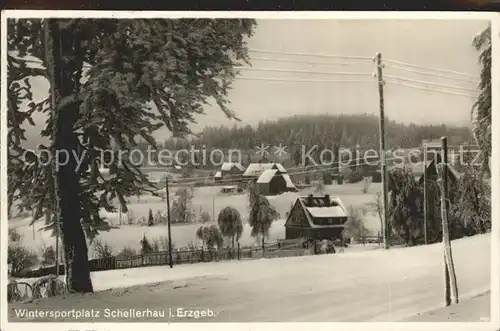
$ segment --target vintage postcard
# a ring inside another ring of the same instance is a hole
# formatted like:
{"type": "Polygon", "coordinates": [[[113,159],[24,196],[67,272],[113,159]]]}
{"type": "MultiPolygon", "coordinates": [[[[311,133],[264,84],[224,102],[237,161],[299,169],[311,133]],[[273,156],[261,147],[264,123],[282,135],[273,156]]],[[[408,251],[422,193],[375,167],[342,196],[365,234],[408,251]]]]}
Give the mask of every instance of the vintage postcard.
{"type": "Polygon", "coordinates": [[[384,329],[443,329],[495,330],[499,328],[499,229],[498,222],[499,156],[499,15],[494,13],[266,12],[162,12],[6,11],[2,13],[1,96],[1,330],[62,330],[189,329],[384,329]]]}

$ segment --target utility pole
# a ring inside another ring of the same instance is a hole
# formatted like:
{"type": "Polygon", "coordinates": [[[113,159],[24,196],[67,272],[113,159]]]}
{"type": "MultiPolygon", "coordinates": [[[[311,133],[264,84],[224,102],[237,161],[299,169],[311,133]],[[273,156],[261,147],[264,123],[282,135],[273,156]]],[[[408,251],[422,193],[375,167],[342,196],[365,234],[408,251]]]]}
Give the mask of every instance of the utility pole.
{"type": "MultiPolygon", "coordinates": [[[[59,31],[51,31],[51,29],[59,29],[58,22],[53,22],[49,19],[45,24],[44,31],[45,29],[45,52],[47,57],[46,61],[49,72],[51,99],[52,132],[52,141],[54,145],[57,127],[57,119],[58,115],[56,110],[57,102],[55,84],[55,63],[61,61],[60,47],[54,47],[54,40],[51,36],[58,35],[59,37],[59,31]],[[56,56],[58,57],[57,59],[53,58],[56,56]]],[[[59,276],[60,266],[59,267],[60,255],[60,250],[59,246],[60,236],[60,218],[59,201],[58,164],[56,164],[57,156],[57,152],[54,146],[53,150],[52,161],[52,176],[53,182],[54,216],[56,240],[56,245],[55,249],[56,253],[55,259],[56,269],[56,275],[59,276]]]]}
{"type": "Polygon", "coordinates": [[[380,148],[381,176],[382,184],[384,227],[383,232],[384,248],[388,249],[390,245],[390,227],[388,221],[388,187],[387,183],[388,179],[387,173],[385,149],[385,126],[384,103],[384,84],[382,69],[383,69],[381,53],[377,53],[374,60],[375,60],[377,68],[376,74],[378,83],[379,100],[380,118],[379,122],[380,148]]]}
{"type": "Polygon", "coordinates": [[[170,201],[169,192],[168,173],[165,179],[166,183],[165,191],[166,190],[167,211],[167,220],[168,236],[168,240],[169,260],[169,264],[170,268],[173,268],[172,249],[172,245],[171,226],[171,222],[170,201]]]}
{"type": "Polygon", "coordinates": [[[448,151],[447,140],[446,136],[441,138],[442,148],[442,160],[441,164],[442,174],[442,190],[441,194],[442,216],[442,230],[443,234],[442,237],[444,249],[445,287],[445,306],[449,306],[451,303],[456,304],[458,303],[458,292],[457,283],[451,248],[451,244],[449,236],[449,225],[448,221],[449,209],[448,178],[448,151]]]}
{"type": "Polygon", "coordinates": [[[428,221],[428,209],[427,184],[428,186],[427,179],[427,145],[428,144],[424,143],[423,148],[424,152],[423,161],[423,174],[424,182],[423,186],[424,204],[424,244],[428,246],[428,233],[427,229],[428,221]]]}

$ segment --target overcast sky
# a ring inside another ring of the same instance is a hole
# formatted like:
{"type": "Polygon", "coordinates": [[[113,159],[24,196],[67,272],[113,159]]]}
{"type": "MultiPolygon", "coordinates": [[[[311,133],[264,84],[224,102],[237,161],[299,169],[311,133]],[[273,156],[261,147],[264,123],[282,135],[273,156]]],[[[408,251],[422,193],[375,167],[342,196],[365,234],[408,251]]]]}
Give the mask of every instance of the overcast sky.
{"type": "MultiPolygon", "coordinates": [[[[472,37],[488,25],[487,21],[429,20],[325,20],[259,20],[255,34],[249,42],[252,68],[262,68],[316,71],[324,74],[308,74],[285,72],[246,70],[241,71],[242,79],[237,79],[229,96],[232,102],[231,107],[242,120],[243,124],[255,124],[262,120],[300,114],[326,113],[335,114],[378,113],[379,105],[377,87],[374,77],[369,76],[376,70],[372,60],[350,60],[321,57],[258,53],[254,50],[265,50],[280,52],[325,54],[347,56],[372,57],[380,51],[386,64],[383,75],[475,89],[479,73],[478,54],[471,45],[472,37]],[[466,73],[477,78],[474,82],[424,75],[404,70],[397,64],[388,60],[399,61],[429,68],[466,73]],[[356,83],[324,83],[287,81],[287,79],[326,80],[364,80],[356,83]],[[275,60],[287,60],[338,63],[334,66],[316,64],[279,62],[275,60]],[[331,75],[324,72],[355,72],[361,75],[331,75]],[[282,79],[278,81],[247,80],[252,77],[282,79]]],[[[474,102],[473,98],[387,84],[385,88],[386,115],[395,120],[410,123],[467,125],[470,121],[470,108],[474,102]]],[[[197,131],[206,125],[233,125],[216,106],[206,106],[206,115],[198,117],[198,123],[192,126],[197,131]]],[[[47,93],[48,85],[40,79],[34,83],[35,98],[41,98],[47,93]]],[[[164,131],[157,134],[158,138],[162,138],[168,134],[164,131]]],[[[30,136],[36,136],[38,132],[30,130],[30,136]]],[[[458,93],[475,94],[466,90],[458,93]]],[[[428,86],[435,89],[440,87],[428,86]]],[[[392,78],[387,81],[396,81],[392,78]]]]}

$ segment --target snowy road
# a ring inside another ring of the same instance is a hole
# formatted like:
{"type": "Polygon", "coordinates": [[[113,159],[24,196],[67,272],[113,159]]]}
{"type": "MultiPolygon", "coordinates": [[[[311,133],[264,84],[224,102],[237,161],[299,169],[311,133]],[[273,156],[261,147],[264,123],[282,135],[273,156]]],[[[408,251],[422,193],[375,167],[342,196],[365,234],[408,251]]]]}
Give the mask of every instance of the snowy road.
{"type": "MultiPolygon", "coordinates": [[[[106,291],[90,295],[48,299],[36,304],[15,305],[16,308],[59,309],[63,307],[105,309],[142,309],[149,308],[167,312],[164,321],[189,321],[184,318],[167,315],[170,308],[175,314],[176,308],[208,308],[218,313],[216,317],[198,319],[198,321],[236,322],[295,321],[335,321],[339,322],[362,321],[396,321],[443,305],[443,252],[441,244],[424,247],[407,248],[342,254],[235,262],[222,262],[181,266],[172,268],[158,267],[94,273],[93,278],[96,290],[106,291]],[[112,287],[139,285],[124,289],[105,290],[112,287]],[[141,285],[152,282],[164,282],[151,285],[141,285]]],[[[454,241],[452,245],[459,290],[462,298],[487,291],[490,287],[490,236],[486,235],[454,241]]],[[[10,318],[17,320],[11,306],[10,318]]],[[[122,318],[113,321],[130,321],[132,319],[122,318]]],[[[101,320],[111,321],[101,316],[101,320]]],[[[68,317],[67,321],[75,321],[68,317]]]]}

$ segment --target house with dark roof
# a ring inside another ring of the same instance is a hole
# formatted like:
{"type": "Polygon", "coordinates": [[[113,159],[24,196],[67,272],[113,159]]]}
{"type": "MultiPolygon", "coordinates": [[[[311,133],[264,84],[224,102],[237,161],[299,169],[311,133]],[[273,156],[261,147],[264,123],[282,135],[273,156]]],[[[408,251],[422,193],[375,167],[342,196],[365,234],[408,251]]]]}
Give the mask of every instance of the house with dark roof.
{"type": "Polygon", "coordinates": [[[330,197],[329,195],[321,196],[315,196],[311,195],[304,197],[298,197],[292,207],[288,215],[285,225],[286,239],[306,238],[308,239],[312,238],[320,240],[327,239],[335,240],[342,237],[343,230],[348,218],[347,210],[341,201],[339,197],[330,197]]]}

